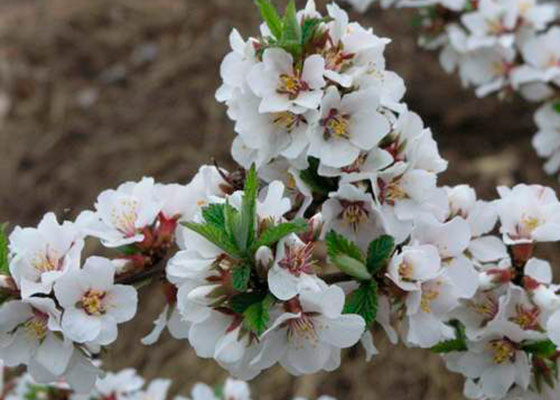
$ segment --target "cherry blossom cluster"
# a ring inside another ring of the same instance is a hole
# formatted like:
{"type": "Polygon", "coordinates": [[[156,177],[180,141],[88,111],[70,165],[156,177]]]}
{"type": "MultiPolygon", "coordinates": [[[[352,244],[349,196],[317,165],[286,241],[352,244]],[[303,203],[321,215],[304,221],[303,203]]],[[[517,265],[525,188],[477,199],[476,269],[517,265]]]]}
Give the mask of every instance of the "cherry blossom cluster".
{"type": "MultiPolygon", "coordinates": [[[[282,17],[268,0],[256,1],[264,20],[259,37],[244,40],[235,29],[230,36],[232,49],[221,65],[222,85],[215,96],[226,105],[236,133],[231,153],[242,168],[229,172],[217,166],[203,166],[188,184],[159,184],[149,177],[101,192],[91,210],[81,212],[75,219],[60,223],[54,214],[47,213],[37,227],[15,227],[10,234],[0,232],[0,359],[9,367],[25,364],[29,375],[21,379],[23,390],[52,390],[41,385],[64,382],[63,390],[106,398],[165,398],[169,382],[156,380],[146,388],[132,370],[104,376],[97,360],[102,350],[117,340],[119,325],[135,317],[140,288],[149,283],[160,289],[166,305],[141,343],[154,344],[165,329],[176,339],[187,341],[199,357],[213,359],[237,379],[249,380],[277,364],[295,376],[334,370],[341,365],[343,350],[361,343],[368,361],[377,353],[372,333],[381,328],[392,342],[442,353],[449,369],[466,375],[465,395],[475,399],[557,398],[557,362],[560,343],[560,301],[548,262],[533,256],[538,243],[560,241],[560,203],[552,189],[534,185],[498,189],[499,199],[489,202],[479,200],[469,186],[438,187],[437,176],[447,168],[428,127],[402,100],[406,89],[402,79],[385,67],[384,50],[389,41],[356,23],[336,4],[327,5],[327,16],[320,15],[312,0],[299,12],[291,1],[282,17]]],[[[211,389],[198,386],[192,399],[219,399],[211,389]]],[[[235,389],[246,394],[246,386],[232,383],[235,389]]]]}
{"type": "MultiPolygon", "coordinates": [[[[477,96],[483,97],[495,92],[504,100],[517,95],[528,101],[541,103],[534,117],[539,132],[533,137],[532,144],[539,156],[547,160],[543,169],[549,174],[556,174],[560,169],[560,45],[560,6],[555,1],[518,0],[390,0],[381,2],[381,6],[421,7],[417,22],[422,31],[420,45],[430,50],[440,50],[440,62],[448,73],[458,72],[464,87],[475,87],[477,96]]],[[[374,0],[347,0],[359,11],[364,12],[374,0]]]]}
{"type": "MultiPolygon", "coordinates": [[[[229,378],[221,385],[213,387],[203,383],[196,383],[191,390],[189,397],[180,396],[170,397],[168,393],[172,382],[167,379],[155,379],[147,383],[134,369],[128,368],[115,373],[108,373],[103,377],[98,379],[90,392],[86,394],[74,392],[64,381],[47,384],[38,384],[29,373],[18,375],[16,370],[2,369],[0,385],[0,398],[7,400],[19,400],[23,399],[32,400],[164,400],[168,399],[179,400],[251,400],[252,398],[249,386],[246,382],[229,378]]],[[[329,396],[321,396],[316,400],[337,400],[329,396]]],[[[298,397],[293,400],[307,400],[302,397],[298,397]]]]}

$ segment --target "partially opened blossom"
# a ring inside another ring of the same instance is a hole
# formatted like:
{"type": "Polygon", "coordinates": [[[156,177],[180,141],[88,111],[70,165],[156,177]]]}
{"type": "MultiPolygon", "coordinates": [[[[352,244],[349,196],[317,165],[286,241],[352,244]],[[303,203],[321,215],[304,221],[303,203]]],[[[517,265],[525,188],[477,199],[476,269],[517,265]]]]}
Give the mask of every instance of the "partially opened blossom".
{"type": "Polygon", "coordinates": [[[404,291],[422,291],[422,283],[432,280],[439,276],[442,272],[441,265],[441,259],[437,248],[432,245],[416,245],[412,246],[403,246],[402,251],[395,254],[390,262],[387,275],[391,281],[404,291]]]}
{"type": "Polygon", "coordinates": [[[90,257],[86,261],[82,269],[67,274],[56,282],[54,289],[57,300],[64,310],[61,323],[62,330],[67,337],[78,343],[94,343],[102,345],[106,345],[113,342],[118,337],[117,324],[128,321],[135,315],[137,306],[137,292],[133,287],[114,283],[115,266],[110,260],[100,257],[90,257]]]}
{"type": "Polygon", "coordinates": [[[84,245],[83,234],[77,225],[67,221],[59,224],[54,213],[47,213],[36,228],[26,228],[16,227],[9,237],[11,255],[10,272],[21,292],[23,299],[37,293],[48,294],[52,289],[53,283],[67,272],[78,269],[81,261],[81,252],[84,245]]]}

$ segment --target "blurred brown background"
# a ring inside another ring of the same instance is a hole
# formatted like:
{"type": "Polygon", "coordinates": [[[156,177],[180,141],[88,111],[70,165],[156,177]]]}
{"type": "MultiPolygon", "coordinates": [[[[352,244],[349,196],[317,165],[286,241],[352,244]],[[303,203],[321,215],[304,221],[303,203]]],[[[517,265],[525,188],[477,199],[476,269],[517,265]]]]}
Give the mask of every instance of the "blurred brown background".
{"type": "MultiPolygon", "coordinates": [[[[77,210],[90,207],[99,191],[148,174],[162,181],[187,181],[202,163],[208,163],[212,155],[225,165],[232,166],[228,147],[233,137],[232,125],[225,115],[225,108],[214,101],[214,91],[219,85],[219,62],[228,50],[228,33],[236,26],[245,37],[257,31],[258,17],[251,0],[0,0],[0,221],[33,226],[48,209],[61,215],[68,207],[77,210]]],[[[495,185],[527,181],[557,186],[556,181],[542,173],[540,162],[529,145],[534,130],[531,107],[521,102],[501,103],[493,98],[477,100],[472,92],[461,89],[457,76],[447,76],[439,66],[436,57],[417,48],[409,11],[373,11],[366,16],[351,15],[374,28],[377,34],[394,38],[387,53],[389,67],[403,76],[408,84],[407,102],[434,130],[443,155],[451,162],[448,172],[442,175],[442,184],[470,183],[485,198],[493,197],[495,185]]],[[[278,368],[267,372],[253,382],[254,393],[262,400],[288,399],[292,394],[331,394],[342,400],[381,399],[403,399],[446,400],[461,399],[462,378],[446,372],[438,357],[424,351],[390,347],[381,334],[377,341],[382,353],[371,363],[364,363],[362,350],[349,353],[338,372],[294,379],[278,368]]],[[[126,327],[106,359],[110,369],[135,365],[149,378],[160,376],[175,379],[174,389],[186,393],[195,380],[216,384],[227,375],[211,361],[197,359],[185,342],[177,342],[165,335],[159,344],[147,351],[138,341],[148,331],[164,300],[157,291],[143,298],[142,314],[126,327]]]]}

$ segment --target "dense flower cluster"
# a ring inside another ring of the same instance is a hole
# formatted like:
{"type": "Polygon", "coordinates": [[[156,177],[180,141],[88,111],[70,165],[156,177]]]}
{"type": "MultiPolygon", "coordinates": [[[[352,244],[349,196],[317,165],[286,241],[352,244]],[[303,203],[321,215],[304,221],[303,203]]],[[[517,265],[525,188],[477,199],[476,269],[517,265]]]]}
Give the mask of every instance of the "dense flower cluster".
{"type": "MultiPolygon", "coordinates": [[[[75,393],[65,382],[60,382],[48,384],[39,384],[28,374],[18,375],[7,369],[3,369],[0,374],[0,398],[7,400],[19,400],[23,399],[32,400],[164,400],[173,398],[173,400],[249,400],[253,398],[248,383],[229,378],[222,385],[211,387],[203,383],[198,383],[194,385],[188,397],[180,396],[170,397],[168,393],[172,382],[167,379],[155,379],[148,383],[133,369],[128,368],[116,373],[107,373],[103,378],[99,378],[89,393],[75,393]]],[[[337,400],[329,396],[321,396],[316,400],[337,400]]],[[[293,400],[307,400],[302,397],[298,397],[293,400]]]]}
{"type": "MultiPolygon", "coordinates": [[[[16,227],[8,237],[0,234],[0,357],[7,366],[26,365],[30,376],[21,379],[23,390],[54,382],[65,382],[63,388],[95,398],[165,398],[169,382],[155,381],[143,390],[144,382],[129,370],[103,377],[95,359],[102,349],[117,340],[119,325],[137,314],[137,287],[151,281],[160,285],[167,302],[143,344],[154,344],[166,328],[174,338],[187,340],[199,357],[213,359],[238,379],[249,380],[277,363],[294,376],[338,369],[342,351],[361,342],[368,360],[377,353],[372,332],[381,327],[391,341],[442,353],[449,369],[466,375],[465,395],[475,399],[557,398],[557,349],[560,344],[560,301],[549,263],[534,256],[538,243],[560,241],[560,203],[552,189],[535,185],[498,188],[499,199],[490,202],[479,200],[470,186],[438,187],[437,176],[447,168],[428,127],[402,100],[406,88],[400,76],[386,69],[383,52],[389,41],[350,21],[346,12],[333,3],[327,7],[327,17],[319,14],[312,0],[298,13],[292,1],[282,18],[267,0],[256,1],[265,21],[259,37],[243,40],[236,30],[229,36],[232,48],[220,67],[223,83],[216,96],[226,104],[237,134],[231,153],[243,168],[230,173],[216,166],[203,166],[188,184],[159,184],[149,177],[101,192],[93,208],[62,224],[49,212],[35,229],[16,227]],[[85,240],[97,240],[111,256],[82,256],[85,240]]],[[[542,117],[541,141],[551,141],[549,121],[559,122],[551,108],[542,117]]],[[[209,387],[196,386],[192,399],[219,399],[209,387]]],[[[228,399],[249,398],[245,385],[230,383],[234,392],[228,399]]]]}
{"type": "MultiPolygon", "coordinates": [[[[447,73],[458,72],[465,87],[476,87],[476,93],[480,98],[496,92],[502,99],[517,94],[528,101],[542,103],[534,116],[539,130],[533,139],[533,145],[540,157],[547,159],[545,169],[548,174],[556,174],[560,169],[560,71],[560,6],[554,1],[520,0],[395,0],[381,2],[382,6],[417,7],[421,9],[418,24],[422,27],[421,46],[431,50],[440,50],[440,61],[447,73]]],[[[364,12],[374,0],[348,0],[359,11],[364,12]]]]}

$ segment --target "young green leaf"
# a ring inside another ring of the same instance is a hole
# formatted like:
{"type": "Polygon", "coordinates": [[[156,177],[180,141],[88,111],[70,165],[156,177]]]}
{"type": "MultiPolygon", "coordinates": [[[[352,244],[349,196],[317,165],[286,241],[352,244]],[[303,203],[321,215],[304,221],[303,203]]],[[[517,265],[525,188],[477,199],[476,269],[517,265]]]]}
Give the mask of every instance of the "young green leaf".
{"type": "Polygon", "coordinates": [[[332,230],[326,235],[326,239],[327,253],[331,259],[339,255],[346,255],[352,258],[361,262],[362,264],[366,262],[363,254],[357,245],[347,239],[343,236],[339,234],[332,230]]]}
{"type": "Polygon", "coordinates": [[[182,225],[195,232],[202,236],[223,250],[228,254],[234,257],[238,257],[242,255],[238,247],[231,239],[226,232],[226,231],[214,225],[208,224],[203,224],[191,222],[183,222],[182,225]]]}
{"type": "Polygon", "coordinates": [[[286,9],[282,25],[283,28],[281,41],[284,43],[291,42],[301,44],[302,42],[302,36],[301,27],[297,18],[295,0],[290,0],[286,8],[286,9]]]}
{"type": "Polygon", "coordinates": [[[395,243],[393,237],[387,235],[383,235],[371,242],[368,248],[367,263],[367,268],[370,273],[374,274],[378,272],[383,266],[385,262],[391,255],[394,249],[395,243]]]}
{"type": "Polygon", "coordinates": [[[309,166],[307,169],[300,172],[300,177],[305,184],[307,184],[312,191],[326,196],[331,192],[337,190],[337,183],[335,179],[322,177],[318,173],[319,159],[312,157],[308,157],[309,166]]]}
{"type": "Polygon", "coordinates": [[[233,269],[232,276],[232,283],[233,287],[236,291],[243,292],[247,291],[249,281],[251,276],[251,264],[241,264],[233,269]]]}
{"type": "Polygon", "coordinates": [[[235,219],[235,238],[240,249],[243,251],[250,247],[255,238],[256,212],[256,205],[258,186],[258,179],[255,166],[253,164],[247,173],[245,183],[241,209],[239,219],[235,219]]]}
{"type": "Polygon", "coordinates": [[[261,16],[275,38],[279,40],[281,39],[283,31],[282,30],[282,21],[280,17],[277,12],[276,8],[267,0],[255,0],[256,5],[259,9],[261,16]]]}
{"type": "Polygon", "coordinates": [[[521,347],[525,352],[533,354],[543,358],[547,358],[551,357],[556,354],[557,347],[552,341],[548,340],[544,340],[542,341],[525,344],[521,347]]]}
{"type": "Polygon", "coordinates": [[[356,260],[356,259],[344,254],[340,254],[333,257],[331,257],[331,261],[335,264],[338,269],[346,274],[351,276],[359,280],[367,281],[372,279],[372,275],[368,272],[366,266],[360,261],[356,260]]]}
{"type": "Polygon", "coordinates": [[[5,275],[10,275],[9,264],[9,254],[8,239],[6,231],[7,229],[7,223],[3,223],[5,224],[0,225],[0,274],[5,275]]]}
{"type": "Polygon", "coordinates": [[[264,246],[270,246],[277,242],[288,235],[292,233],[300,233],[306,231],[307,227],[306,221],[302,219],[295,219],[295,220],[288,222],[272,226],[263,231],[255,242],[252,247],[252,251],[256,251],[259,247],[264,246]]]}
{"type": "Polygon", "coordinates": [[[558,101],[553,104],[553,106],[554,110],[558,113],[560,114],[560,101],[558,101]]]}
{"type": "Polygon", "coordinates": [[[248,307],[243,313],[244,321],[243,319],[244,327],[258,336],[259,336],[265,331],[270,320],[269,310],[273,302],[272,298],[268,296],[261,301],[253,304],[248,307]]]}
{"type": "Polygon", "coordinates": [[[232,310],[237,313],[242,313],[253,304],[260,302],[266,297],[267,293],[265,292],[250,292],[246,293],[241,293],[232,297],[230,303],[232,310]]]}
{"type": "Polygon", "coordinates": [[[305,45],[309,40],[313,39],[318,31],[319,26],[324,22],[328,22],[333,19],[329,17],[324,18],[307,18],[303,21],[302,30],[302,44],[305,45]]]}
{"type": "Polygon", "coordinates": [[[348,296],[343,313],[352,314],[357,314],[363,317],[366,323],[366,327],[371,327],[375,320],[377,311],[377,284],[373,281],[363,283],[353,292],[348,296]]]}
{"type": "Polygon", "coordinates": [[[226,203],[220,204],[212,203],[202,209],[202,215],[205,221],[209,224],[215,225],[220,228],[225,228],[225,215],[226,211],[231,213],[235,213],[238,211],[233,207],[226,203]]]}
{"type": "Polygon", "coordinates": [[[455,329],[456,333],[456,338],[450,340],[444,341],[432,347],[431,351],[438,354],[443,354],[453,352],[463,352],[468,350],[466,339],[465,326],[460,322],[456,320],[450,322],[455,329]]]}

